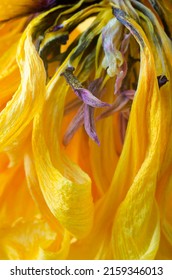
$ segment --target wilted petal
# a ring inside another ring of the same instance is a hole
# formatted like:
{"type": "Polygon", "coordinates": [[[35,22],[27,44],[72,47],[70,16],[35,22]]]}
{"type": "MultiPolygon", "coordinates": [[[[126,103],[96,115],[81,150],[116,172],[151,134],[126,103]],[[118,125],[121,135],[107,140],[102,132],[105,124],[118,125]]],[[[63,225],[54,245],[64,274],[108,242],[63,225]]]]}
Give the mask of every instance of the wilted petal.
{"type": "Polygon", "coordinates": [[[65,228],[74,235],[80,238],[88,233],[92,227],[93,213],[93,205],[91,191],[91,185],[90,178],[75,164],[68,159],[59,148],[60,140],[61,121],[63,114],[65,97],[67,89],[65,81],[63,82],[62,78],[59,78],[59,73],[58,71],[53,80],[49,83],[48,87],[49,97],[44,106],[42,113],[36,116],[34,120],[33,141],[33,149],[35,165],[39,183],[46,202],[50,210],[60,223],[65,228]],[[60,89],[58,86],[58,91],[55,90],[60,83],[60,89]],[[41,156],[43,151],[44,157],[41,156]],[[47,109],[49,113],[47,116],[47,109]]]}

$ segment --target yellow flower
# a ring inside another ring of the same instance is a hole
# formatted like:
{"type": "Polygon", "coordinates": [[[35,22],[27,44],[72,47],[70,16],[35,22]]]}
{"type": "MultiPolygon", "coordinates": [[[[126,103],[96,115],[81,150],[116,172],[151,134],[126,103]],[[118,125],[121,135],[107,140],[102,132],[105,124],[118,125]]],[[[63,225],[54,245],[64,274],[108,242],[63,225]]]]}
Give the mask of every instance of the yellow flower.
{"type": "Polygon", "coordinates": [[[41,0],[34,1],[28,0],[14,1],[2,0],[0,6],[0,92],[0,259],[172,259],[172,253],[172,110],[172,29],[171,18],[172,8],[171,1],[167,1],[105,0],[100,1],[92,0],[69,1],[41,0]]]}

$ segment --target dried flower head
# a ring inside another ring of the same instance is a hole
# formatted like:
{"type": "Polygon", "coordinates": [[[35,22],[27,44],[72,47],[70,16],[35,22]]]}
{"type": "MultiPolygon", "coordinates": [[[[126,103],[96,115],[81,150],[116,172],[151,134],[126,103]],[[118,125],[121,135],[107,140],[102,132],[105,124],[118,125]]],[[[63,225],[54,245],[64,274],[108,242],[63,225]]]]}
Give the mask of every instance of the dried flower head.
{"type": "Polygon", "coordinates": [[[101,0],[62,1],[58,0],[35,0],[11,1],[3,0],[0,5],[0,180],[0,259],[172,259],[172,129],[172,24],[171,20],[172,6],[171,1],[101,0]]]}

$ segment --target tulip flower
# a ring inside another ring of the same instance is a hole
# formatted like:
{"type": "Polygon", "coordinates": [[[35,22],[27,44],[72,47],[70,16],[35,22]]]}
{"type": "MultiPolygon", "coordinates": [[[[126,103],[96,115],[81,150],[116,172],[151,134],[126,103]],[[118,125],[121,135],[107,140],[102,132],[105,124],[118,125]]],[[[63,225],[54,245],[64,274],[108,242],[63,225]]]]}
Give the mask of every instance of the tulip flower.
{"type": "Polygon", "coordinates": [[[0,259],[20,260],[31,259],[62,259],[135,260],[172,259],[172,79],[172,26],[171,21],[172,5],[170,0],[153,1],[121,0],[82,0],[78,1],[42,0],[4,1],[0,3],[0,121],[0,259]]]}

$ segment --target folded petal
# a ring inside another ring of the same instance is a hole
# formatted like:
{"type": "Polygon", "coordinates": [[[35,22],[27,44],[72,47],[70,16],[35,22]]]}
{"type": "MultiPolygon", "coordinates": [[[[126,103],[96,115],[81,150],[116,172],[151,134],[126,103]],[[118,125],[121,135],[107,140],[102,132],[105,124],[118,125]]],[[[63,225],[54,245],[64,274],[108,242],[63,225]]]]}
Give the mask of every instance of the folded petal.
{"type": "Polygon", "coordinates": [[[60,68],[59,70],[53,79],[49,84],[47,88],[49,98],[47,100],[44,106],[42,113],[36,116],[34,120],[33,139],[33,150],[36,170],[38,177],[39,184],[45,200],[50,210],[60,223],[70,232],[74,235],[80,238],[87,234],[90,230],[92,226],[93,212],[93,205],[91,191],[91,182],[89,177],[75,164],[66,157],[60,149],[60,137],[61,123],[63,114],[65,97],[68,88],[63,78],[59,78],[60,68]]]}
{"type": "MultiPolygon", "coordinates": [[[[167,135],[168,131],[168,122],[164,123],[164,118],[171,115],[170,110],[166,108],[165,102],[166,97],[163,96],[158,89],[154,59],[151,50],[150,46],[142,29],[122,11],[117,9],[114,12],[116,16],[130,31],[133,34],[140,45],[141,51],[141,65],[139,81],[135,99],[133,104],[129,121],[129,125],[123,150],[117,169],[115,173],[114,180],[112,185],[114,189],[108,193],[112,196],[115,190],[115,186],[120,186],[121,191],[120,194],[122,201],[117,211],[113,225],[113,250],[114,258],[121,259],[154,259],[158,248],[160,235],[159,222],[159,218],[154,196],[157,184],[157,173],[160,169],[164,143],[162,139],[162,135],[167,135]],[[125,178],[120,178],[120,174],[124,167],[126,173],[128,169],[128,176],[125,172],[125,178]],[[124,159],[129,162],[132,168],[125,166],[124,159]],[[130,155],[131,148],[133,153],[130,155]],[[127,194],[125,194],[129,186],[127,194]]],[[[168,96],[170,104],[172,98],[168,96]]]]}

